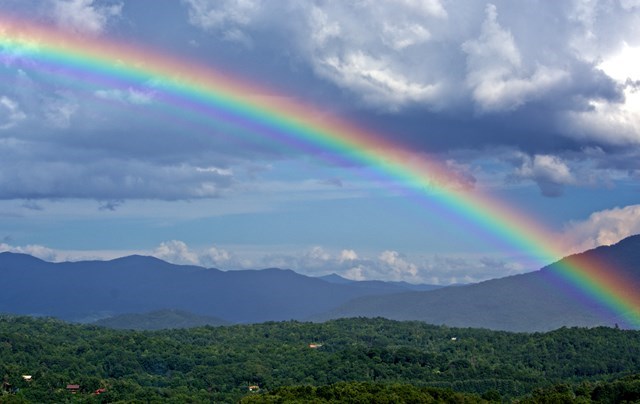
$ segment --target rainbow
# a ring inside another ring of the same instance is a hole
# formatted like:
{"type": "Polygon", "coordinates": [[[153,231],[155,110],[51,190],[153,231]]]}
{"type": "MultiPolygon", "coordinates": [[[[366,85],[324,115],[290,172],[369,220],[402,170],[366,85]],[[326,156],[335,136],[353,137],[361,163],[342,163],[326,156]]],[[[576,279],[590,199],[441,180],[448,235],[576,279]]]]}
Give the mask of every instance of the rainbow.
{"type": "MultiPolygon", "coordinates": [[[[318,108],[293,101],[286,97],[259,98],[255,94],[279,94],[250,83],[201,65],[131,45],[98,38],[79,38],[52,27],[11,18],[0,17],[0,59],[11,55],[13,64],[25,59],[24,69],[54,69],[78,80],[95,80],[115,86],[137,86],[150,81],[160,82],[165,101],[241,128],[252,133],[308,153],[327,155],[332,159],[366,166],[376,177],[392,182],[401,188],[420,195],[432,209],[441,209],[476,226],[499,241],[535,257],[544,265],[556,260],[564,254],[554,242],[554,237],[530,218],[501,202],[477,190],[472,191],[449,186],[451,174],[444,165],[432,158],[421,156],[399,147],[386,137],[337,118],[320,113],[318,108]]],[[[572,256],[556,266],[557,276],[587,297],[618,316],[630,327],[640,328],[640,295],[623,273],[605,263],[588,262],[577,256],[572,256]]]]}

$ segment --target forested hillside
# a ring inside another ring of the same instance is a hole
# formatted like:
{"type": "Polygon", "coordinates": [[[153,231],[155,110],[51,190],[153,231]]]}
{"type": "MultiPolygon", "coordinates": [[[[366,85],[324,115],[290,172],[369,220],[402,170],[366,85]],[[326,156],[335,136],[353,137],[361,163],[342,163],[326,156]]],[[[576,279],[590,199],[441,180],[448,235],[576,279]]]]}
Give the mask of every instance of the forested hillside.
{"type": "Polygon", "coordinates": [[[37,402],[62,402],[69,398],[68,384],[79,385],[79,391],[73,398],[108,402],[134,399],[235,401],[248,394],[262,394],[289,386],[325,386],[343,382],[359,382],[383,385],[400,383],[417,387],[449,388],[459,392],[499,395],[503,397],[524,397],[539,389],[562,383],[573,386],[586,381],[592,383],[611,380],[640,373],[640,332],[607,328],[585,329],[562,329],[548,333],[525,334],[432,326],[418,322],[398,322],[381,319],[348,319],[332,321],[323,324],[287,322],[163,331],[121,331],[97,327],[67,324],[57,320],[5,316],[0,319],[0,374],[7,386],[1,401],[25,399],[37,402]],[[32,381],[23,380],[22,375],[32,375],[32,381]],[[258,392],[249,392],[249,386],[257,386],[258,392]],[[94,394],[97,389],[106,389],[98,396],[94,394]]]}
{"type": "Polygon", "coordinates": [[[336,318],[363,317],[383,317],[396,320],[418,320],[433,324],[444,324],[457,327],[472,327],[511,331],[549,331],[565,326],[589,327],[604,326],[638,329],[637,321],[627,321],[635,315],[607,309],[595,300],[586,298],[562,277],[563,269],[575,259],[596,264],[623,276],[630,291],[640,290],[640,234],[623,239],[614,245],[599,247],[561,260],[538,271],[457,287],[450,287],[427,292],[409,292],[354,299],[335,309],[313,318],[318,321],[336,318]]]}

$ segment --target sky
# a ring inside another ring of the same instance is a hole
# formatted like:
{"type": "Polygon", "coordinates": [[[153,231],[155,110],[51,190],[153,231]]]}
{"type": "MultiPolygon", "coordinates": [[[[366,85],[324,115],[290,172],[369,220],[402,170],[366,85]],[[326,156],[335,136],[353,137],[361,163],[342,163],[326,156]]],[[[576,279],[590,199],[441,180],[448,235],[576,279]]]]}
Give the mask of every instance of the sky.
{"type": "MultiPolygon", "coordinates": [[[[335,118],[375,133],[419,159],[437,160],[452,173],[450,186],[490,195],[540,224],[567,254],[614,242],[640,231],[640,0],[535,1],[419,0],[298,1],[290,0],[0,0],[0,16],[52,27],[73,36],[126,44],[256,84],[261,90],[244,96],[268,100],[284,99],[310,107],[317,116],[335,118]]],[[[6,45],[0,45],[0,251],[24,252],[52,261],[112,258],[132,254],[152,255],[175,263],[230,269],[279,267],[314,276],[336,273],[351,279],[374,279],[439,284],[475,282],[539,269],[524,252],[497,241],[488,232],[452,214],[443,214],[423,199],[411,198],[388,179],[373,176],[371,167],[300,148],[286,147],[259,133],[245,136],[233,127],[161,105],[162,86],[121,87],[106,80],[78,81],[46,71],[6,45]]]]}

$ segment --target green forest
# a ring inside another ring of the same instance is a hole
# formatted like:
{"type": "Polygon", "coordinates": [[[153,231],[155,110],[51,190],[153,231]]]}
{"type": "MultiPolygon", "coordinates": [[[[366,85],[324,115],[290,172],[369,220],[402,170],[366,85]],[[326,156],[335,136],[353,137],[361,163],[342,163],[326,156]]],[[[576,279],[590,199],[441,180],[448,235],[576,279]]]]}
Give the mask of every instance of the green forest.
{"type": "Polygon", "coordinates": [[[563,328],[549,333],[515,333],[428,325],[424,323],[361,318],[336,320],[323,323],[284,322],[152,331],[129,331],[66,323],[55,319],[36,319],[28,317],[0,316],[0,376],[3,380],[0,403],[36,402],[333,402],[533,402],[640,402],[640,332],[608,328],[563,328]]]}

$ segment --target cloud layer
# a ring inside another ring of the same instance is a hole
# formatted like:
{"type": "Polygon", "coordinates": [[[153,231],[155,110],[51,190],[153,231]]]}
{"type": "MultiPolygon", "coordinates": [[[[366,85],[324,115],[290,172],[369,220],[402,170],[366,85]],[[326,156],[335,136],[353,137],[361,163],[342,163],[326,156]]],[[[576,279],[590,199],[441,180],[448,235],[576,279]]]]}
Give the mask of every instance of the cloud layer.
{"type": "MultiPolygon", "coordinates": [[[[0,252],[6,251],[29,254],[53,262],[95,259],[112,259],[123,255],[138,254],[150,255],[175,264],[200,266],[225,270],[275,268],[292,269],[308,276],[319,276],[335,273],[351,280],[368,280],[403,281],[413,283],[442,284],[470,283],[512,275],[539,269],[526,260],[520,261],[518,257],[504,257],[488,254],[432,254],[408,255],[396,250],[388,249],[377,252],[360,253],[353,249],[328,249],[318,245],[295,252],[266,252],[262,246],[256,246],[255,252],[248,246],[226,248],[217,245],[195,248],[180,240],[167,240],[151,250],[123,251],[68,251],[55,249],[40,245],[13,246],[10,239],[0,243],[0,252]]],[[[568,223],[557,236],[557,245],[564,250],[565,255],[581,252],[603,245],[611,245],[629,236],[640,233],[640,204],[594,212],[586,219],[568,223]]]]}
{"type": "MultiPolygon", "coordinates": [[[[640,171],[640,2],[629,0],[604,0],[549,2],[406,0],[315,1],[219,0],[186,0],[148,4],[116,0],[7,0],[0,2],[0,12],[56,27],[79,37],[127,42],[264,86],[247,85],[246,97],[264,100],[287,99],[310,107],[318,120],[338,117],[386,137],[397,147],[408,150],[407,165],[437,158],[450,173],[434,186],[500,194],[537,214],[550,215],[559,228],[569,219],[563,239],[569,249],[589,247],[637,232],[635,207],[612,208],[634,203],[640,171]],[[584,208],[575,213],[567,201],[584,208]]],[[[362,216],[354,214],[388,198],[401,195],[382,173],[355,161],[356,149],[336,155],[330,149],[292,139],[273,141],[271,131],[203,107],[195,99],[168,96],[163,79],[120,80],[67,66],[43,63],[6,40],[0,46],[0,214],[12,222],[0,227],[7,234],[38,234],[38,224],[26,231],[15,217],[66,224],[53,212],[90,206],[96,216],[112,217],[156,204],[199,206],[190,218],[228,214],[227,226],[238,224],[230,212],[262,211],[274,214],[265,222],[280,230],[297,227],[303,214],[308,225],[321,224],[326,200],[351,200],[326,217],[339,217],[344,228],[362,226],[362,216]]],[[[379,246],[365,254],[361,245],[314,240],[310,230],[306,241],[290,240],[299,251],[253,255],[231,248],[196,249],[179,240],[166,241],[148,252],[175,262],[232,268],[280,266],[320,273],[336,272],[354,279],[375,278],[435,283],[469,281],[518,272],[525,268],[491,254],[431,255],[426,258],[396,246],[379,246]]],[[[371,221],[423,223],[423,216],[386,211],[371,221]]],[[[60,258],[64,253],[33,245],[29,247],[3,247],[60,258]]],[[[165,206],[153,219],[177,227],[178,215],[165,206]]],[[[164,235],[152,243],[188,237],[164,235]]],[[[404,240],[419,232],[407,225],[404,240]]],[[[372,239],[353,231],[353,240],[372,239]]]]}
{"type": "MultiPolygon", "coordinates": [[[[633,2],[572,2],[516,5],[509,1],[444,3],[438,0],[423,1],[297,2],[184,0],[176,6],[183,11],[182,21],[158,10],[159,25],[171,23],[177,40],[199,45],[190,51],[204,63],[236,58],[239,66],[252,66],[257,81],[285,87],[305,98],[331,101],[341,111],[393,135],[398,145],[435,155],[453,167],[484,168],[475,161],[487,158],[487,149],[509,149],[509,153],[494,153],[492,164],[511,163],[515,154],[520,162],[512,173],[500,173],[503,179],[535,182],[544,196],[561,196],[567,186],[593,185],[588,178],[637,172],[639,164],[632,157],[640,148],[640,77],[635,70],[620,68],[640,58],[640,8],[633,2]],[[272,67],[263,62],[256,71],[254,62],[282,59],[272,67]],[[591,175],[575,175],[589,168],[591,175]],[[596,149],[602,154],[584,153],[596,149]]],[[[239,178],[198,170],[212,166],[238,173],[257,160],[270,161],[300,156],[298,152],[219,122],[207,121],[191,110],[162,102],[162,83],[150,82],[127,86],[96,82],[77,83],[58,69],[45,76],[13,48],[1,48],[3,82],[0,86],[0,154],[13,164],[0,177],[0,198],[178,199],[216,197],[239,178]]],[[[42,18],[80,35],[108,36],[145,17],[119,1],[77,0],[50,0],[44,3],[7,1],[5,7],[24,12],[38,10],[42,18]]],[[[185,50],[170,48],[167,53],[185,50]]]]}
{"type": "Polygon", "coordinates": [[[640,205],[632,205],[619,208],[609,209],[592,213],[586,220],[572,222],[567,225],[563,235],[563,241],[568,251],[578,252],[604,245],[609,245],[614,244],[626,237],[640,233],[640,205]]]}

